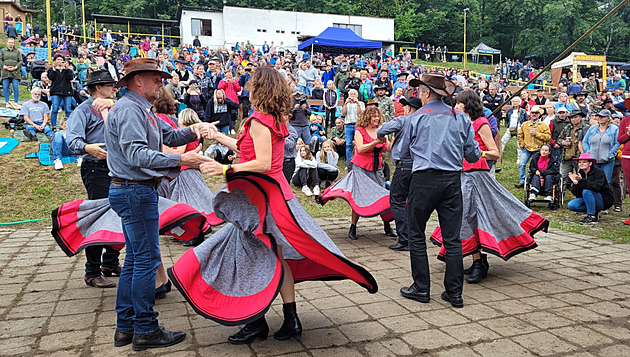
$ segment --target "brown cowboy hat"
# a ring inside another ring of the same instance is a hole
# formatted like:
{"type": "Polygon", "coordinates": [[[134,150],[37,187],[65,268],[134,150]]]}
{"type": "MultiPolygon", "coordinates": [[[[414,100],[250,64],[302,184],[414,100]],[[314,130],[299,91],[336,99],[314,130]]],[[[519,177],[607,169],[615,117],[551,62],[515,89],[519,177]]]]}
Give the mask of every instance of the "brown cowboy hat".
{"type": "Polygon", "coordinates": [[[447,81],[445,77],[441,74],[429,73],[422,73],[419,78],[413,80],[414,83],[410,83],[410,85],[416,87],[423,84],[430,88],[434,92],[439,95],[445,97],[450,97],[454,93],[456,88],[455,84],[450,81],[447,81]]]}
{"type": "Polygon", "coordinates": [[[630,110],[630,98],[626,98],[624,101],[624,105],[627,110],[630,110]]]}
{"type": "Polygon", "coordinates": [[[154,72],[160,74],[161,77],[169,79],[173,77],[169,74],[163,71],[158,67],[155,59],[147,58],[138,58],[127,62],[124,64],[124,68],[125,76],[120,79],[117,83],[115,87],[118,88],[123,87],[127,85],[127,80],[133,76],[141,72],[154,72]]]}
{"type": "Polygon", "coordinates": [[[366,107],[372,105],[377,107],[379,106],[378,102],[374,101],[373,99],[369,99],[365,105],[366,107]]]}

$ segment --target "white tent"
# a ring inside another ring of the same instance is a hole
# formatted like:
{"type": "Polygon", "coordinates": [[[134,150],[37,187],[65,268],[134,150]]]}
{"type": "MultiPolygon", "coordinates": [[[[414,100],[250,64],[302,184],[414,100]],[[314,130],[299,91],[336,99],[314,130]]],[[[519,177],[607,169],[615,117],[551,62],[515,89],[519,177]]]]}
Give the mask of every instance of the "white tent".
{"type": "Polygon", "coordinates": [[[606,71],[604,70],[606,66],[606,56],[594,55],[588,55],[582,52],[573,52],[567,57],[553,64],[551,68],[552,78],[552,82],[554,86],[557,86],[561,78],[563,68],[570,68],[574,74],[573,81],[577,81],[579,72],[577,67],[600,67],[602,71],[602,78],[605,84],[606,78],[606,71]]]}

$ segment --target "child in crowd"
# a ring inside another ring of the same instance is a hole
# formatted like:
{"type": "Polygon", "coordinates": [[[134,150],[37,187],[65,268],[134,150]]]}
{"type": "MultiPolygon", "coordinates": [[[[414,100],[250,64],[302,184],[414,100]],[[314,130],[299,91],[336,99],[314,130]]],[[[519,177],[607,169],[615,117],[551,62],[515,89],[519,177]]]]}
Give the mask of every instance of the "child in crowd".
{"type": "Polygon", "coordinates": [[[317,168],[318,175],[321,181],[322,188],[329,187],[338,176],[339,172],[337,165],[339,158],[339,154],[335,150],[335,146],[332,140],[328,139],[322,143],[322,149],[316,154],[317,168]]]}
{"type": "Polygon", "coordinates": [[[293,176],[292,181],[295,186],[302,187],[302,191],[306,196],[310,196],[314,195],[318,196],[320,192],[319,187],[320,180],[319,179],[317,167],[317,163],[310,150],[307,146],[302,146],[299,150],[295,160],[296,170],[293,176]],[[313,190],[309,189],[309,185],[313,185],[313,190]]]}
{"type": "Polygon", "coordinates": [[[323,122],[323,117],[320,115],[316,115],[312,114],[310,118],[310,122],[309,126],[311,138],[310,144],[312,152],[318,152],[319,144],[323,142],[326,138],[326,132],[324,128],[321,123],[323,122]]]}

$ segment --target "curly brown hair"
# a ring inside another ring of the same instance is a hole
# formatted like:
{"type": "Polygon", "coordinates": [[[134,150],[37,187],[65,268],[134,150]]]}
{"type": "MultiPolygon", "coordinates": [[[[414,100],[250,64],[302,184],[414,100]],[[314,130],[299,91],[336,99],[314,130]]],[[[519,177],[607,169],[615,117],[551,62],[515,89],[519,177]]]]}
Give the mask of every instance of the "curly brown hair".
{"type": "Polygon", "coordinates": [[[286,123],[286,117],[289,113],[292,99],[290,87],[284,78],[275,68],[269,67],[262,67],[253,71],[250,79],[247,83],[246,88],[250,93],[250,101],[255,110],[274,116],[278,128],[282,125],[286,123]]]}
{"type": "Polygon", "coordinates": [[[361,114],[356,123],[356,126],[366,128],[369,124],[373,115],[377,114],[380,118],[379,126],[383,124],[384,122],[384,117],[382,113],[378,107],[371,105],[366,107],[366,108],[361,114]]]}
{"type": "Polygon", "coordinates": [[[172,94],[167,90],[162,86],[160,89],[159,97],[155,100],[153,104],[157,114],[168,114],[170,115],[177,114],[177,107],[174,99],[172,94]]]}

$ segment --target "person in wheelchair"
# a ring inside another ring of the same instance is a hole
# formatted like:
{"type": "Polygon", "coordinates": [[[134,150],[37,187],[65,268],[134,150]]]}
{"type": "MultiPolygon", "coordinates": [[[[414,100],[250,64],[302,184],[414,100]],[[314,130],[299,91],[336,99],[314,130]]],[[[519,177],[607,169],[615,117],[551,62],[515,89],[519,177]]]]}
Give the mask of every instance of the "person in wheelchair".
{"type": "Polygon", "coordinates": [[[558,160],[551,155],[551,147],[549,144],[541,145],[539,152],[533,155],[529,165],[530,183],[530,191],[529,200],[531,201],[536,200],[538,195],[545,195],[545,200],[549,201],[553,201],[553,188],[559,179],[559,168],[560,166],[558,160]]]}

